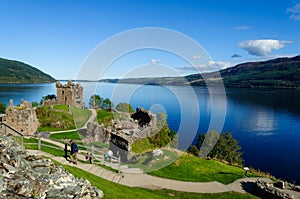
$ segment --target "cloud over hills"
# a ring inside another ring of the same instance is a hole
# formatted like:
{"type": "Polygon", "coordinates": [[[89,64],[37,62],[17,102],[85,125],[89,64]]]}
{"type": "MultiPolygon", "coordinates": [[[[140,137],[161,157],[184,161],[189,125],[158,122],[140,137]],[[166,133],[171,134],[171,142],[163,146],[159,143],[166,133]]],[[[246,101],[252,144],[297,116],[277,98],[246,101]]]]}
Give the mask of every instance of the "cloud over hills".
{"type": "Polygon", "coordinates": [[[238,44],[239,47],[247,51],[249,54],[257,56],[264,56],[268,54],[272,51],[274,50],[278,50],[282,48],[287,44],[292,43],[291,41],[278,40],[270,39],[265,39],[263,40],[250,40],[244,41],[238,44]]]}

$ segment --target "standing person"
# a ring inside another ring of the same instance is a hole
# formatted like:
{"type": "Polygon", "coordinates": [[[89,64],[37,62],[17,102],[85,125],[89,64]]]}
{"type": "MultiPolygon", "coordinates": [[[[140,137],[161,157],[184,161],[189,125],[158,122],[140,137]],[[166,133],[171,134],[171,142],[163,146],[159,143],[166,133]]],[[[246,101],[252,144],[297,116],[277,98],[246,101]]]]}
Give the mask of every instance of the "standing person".
{"type": "Polygon", "coordinates": [[[78,148],[77,144],[72,140],[70,140],[71,148],[70,156],[71,162],[74,162],[72,163],[77,164],[77,160],[78,148]]]}

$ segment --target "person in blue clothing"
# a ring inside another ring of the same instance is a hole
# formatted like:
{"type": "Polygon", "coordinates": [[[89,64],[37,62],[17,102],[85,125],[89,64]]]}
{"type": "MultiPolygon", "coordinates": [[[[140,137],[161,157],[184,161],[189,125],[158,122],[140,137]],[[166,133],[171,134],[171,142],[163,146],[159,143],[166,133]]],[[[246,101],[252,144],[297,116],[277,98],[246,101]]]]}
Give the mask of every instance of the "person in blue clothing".
{"type": "Polygon", "coordinates": [[[77,164],[77,160],[78,148],[77,144],[72,140],[70,140],[71,149],[70,154],[70,161],[74,163],[75,164],[77,164]]]}

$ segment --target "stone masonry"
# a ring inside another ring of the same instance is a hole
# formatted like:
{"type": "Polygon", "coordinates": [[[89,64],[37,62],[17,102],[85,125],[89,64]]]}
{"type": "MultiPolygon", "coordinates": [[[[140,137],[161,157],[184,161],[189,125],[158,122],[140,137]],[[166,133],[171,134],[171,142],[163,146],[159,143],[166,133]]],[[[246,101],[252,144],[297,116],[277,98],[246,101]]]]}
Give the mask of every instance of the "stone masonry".
{"type": "Polygon", "coordinates": [[[39,123],[36,114],[34,106],[33,108],[30,102],[27,102],[22,99],[20,106],[14,106],[13,104],[13,100],[10,100],[10,104],[6,111],[7,112],[3,115],[2,122],[10,126],[21,133],[26,136],[29,136],[34,135],[38,127],[39,123]]]}
{"type": "Polygon", "coordinates": [[[84,107],[84,102],[83,91],[83,87],[79,84],[74,84],[70,79],[67,84],[63,85],[58,81],[57,83],[56,81],[57,95],[57,102],[58,104],[62,104],[74,106],[83,109],[84,107]]]}

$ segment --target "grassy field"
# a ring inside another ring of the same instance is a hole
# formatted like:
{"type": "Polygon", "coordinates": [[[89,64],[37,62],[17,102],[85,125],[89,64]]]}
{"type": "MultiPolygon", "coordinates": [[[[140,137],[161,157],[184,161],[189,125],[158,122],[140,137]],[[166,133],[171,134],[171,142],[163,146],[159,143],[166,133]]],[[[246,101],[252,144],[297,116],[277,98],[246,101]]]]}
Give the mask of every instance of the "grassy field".
{"type": "Polygon", "coordinates": [[[103,126],[108,126],[111,120],[112,119],[114,118],[113,114],[111,112],[103,110],[97,110],[97,119],[98,123],[101,123],[105,125],[103,126]]]}
{"type": "Polygon", "coordinates": [[[77,131],[74,131],[70,132],[65,132],[53,134],[52,134],[48,137],[51,138],[61,140],[65,139],[70,140],[70,139],[75,140],[80,140],[82,139],[82,135],[80,135],[77,131]]]}
{"type": "MultiPolygon", "coordinates": [[[[183,155],[174,162],[166,167],[149,173],[151,175],[166,178],[184,181],[205,182],[216,181],[220,182],[224,184],[228,184],[236,180],[244,177],[245,173],[243,169],[241,168],[225,164],[215,160],[211,160],[201,159],[197,157],[190,155],[183,155]]],[[[247,173],[249,177],[253,176],[255,175],[247,173]]]]}
{"type": "Polygon", "coordinates": [[[63,130],[68,130],[83,127],[91,115],[91,111],[86,109],[81,109],[74,107],[72,109],[72,113],[69,112],[69,106],[67,105],[54,105],[52,110],[49,105],[47,106],[39,107],[36,111],[38,119],[39,119],[40,125],[38,129],[39,132],[47,132],[63,130]]]}
{"type": "Polygon", "coordinates": [[[75,124],[77,128],[79,128],[83,127],[86,122],[87,122],[90,117],[92,113],[90,110],[86,109],[81,109],[74,107],[73,107],[72,111],[75,124]]]}
{"type": "MultiPolygon", "coordinates": [[[[35,138],[24,138],[24,145],[25,149],[38,150],[38,140],[35,138]]],[[[45,146],[41,146],[41,150],[56,156],[64,156],[64,150],[62,149],[57,149],[45,146]]],[[[48,142],[41,141],[41,144],[47,145],[59,148],[58,146],[48,142]]]]}
{"type": "MultiPolygon", "coordinates": [[[[76,177],[85,179],[89,180],[92,185],[97,187],[104,192],[104,198],[117,199],[121,198],[124,199],[130,199],[145,198],[154,199],[183,198],[207,199],[237,199],[256,199],[258,198],[250,194],[243,194],[232,192],[221,193],[215,194],[207,194],[191,193],[181,192],[170,190],[151,190],[140,188],[135,188],[129,187],[111,182],[89,173],[77,168],[67,165],[62,166],[76,177]]],[[[54,162],[58,165],[60,163],[54,162]]]]}
{"type": "Polygon", "coordinates": [[[151,151],[155,148],[150,142],[148,138],[144,138],[139,140],[134,143],[133,143],[132,147],[132,151],[135,153],[143,153],[151,151]]]}
{"type": "Polygon", "coordinates": [[[39,124],[38,131],[41,132],[48,132],[52,131],[65,130],[74,129],[76,128],[74,122],[73,115],[67,111],[70,108],[66,105],[54,105],[52,111],[50,107],[51,106],[45,106],[39,107],[36,109],[37,117],[39,121],[40,125],[39,124]]]}

